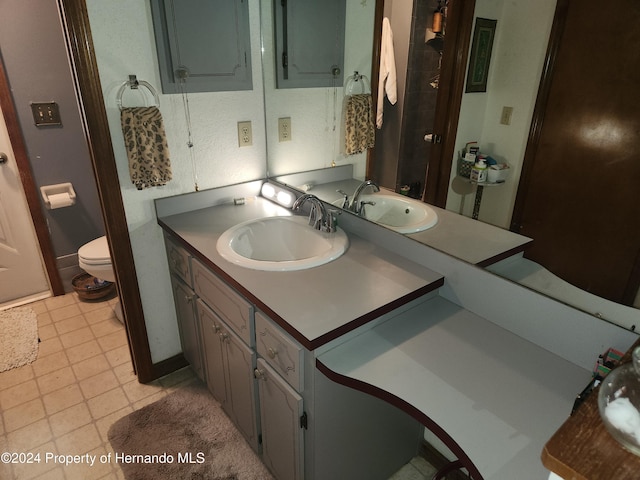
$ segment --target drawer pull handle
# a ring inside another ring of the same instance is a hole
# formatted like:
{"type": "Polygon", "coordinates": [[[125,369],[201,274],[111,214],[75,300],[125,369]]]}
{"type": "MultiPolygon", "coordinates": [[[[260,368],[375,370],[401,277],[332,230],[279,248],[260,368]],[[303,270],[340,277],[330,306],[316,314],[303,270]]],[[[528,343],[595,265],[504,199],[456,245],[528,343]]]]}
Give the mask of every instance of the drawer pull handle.
{"type": "Polygon", "coordinates": [[[270,347],[268,349],[268,355],[271,359],[275,359],[278,354],[278,352],[276,348],[270,347]]]}
{"type": "Polygon", "coordinates": [[[219,336],[223,342],[229,342],[229,334],[227,333],[219,333],[219,336]]]}
{"type": "Polygon", "coordinates": [[[261,379],[266,380],[266,376],[264,371],[257,368],[254,371],[254,377],[257,379],[261,379]]]}
{"type": "Polygon", "coordinates": [[[221,329],[221,327],[217,325],[213,324],[215,325],[212,325],[212,330],[213,328],[214,333],[219,333],[221,329]]]}

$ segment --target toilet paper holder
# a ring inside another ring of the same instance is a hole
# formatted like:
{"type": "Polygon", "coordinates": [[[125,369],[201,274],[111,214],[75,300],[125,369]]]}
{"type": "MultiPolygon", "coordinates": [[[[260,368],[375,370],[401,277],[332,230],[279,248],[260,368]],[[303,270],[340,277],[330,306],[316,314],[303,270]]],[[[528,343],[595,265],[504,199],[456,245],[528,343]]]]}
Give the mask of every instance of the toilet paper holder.
{"type": "Polygon", "coordinates": [[[76,201],[76,194],[71,183],[67,182],[53,185],[40,186],[41,194],[47,209],[55,209],[74,205],[76,201]]]}

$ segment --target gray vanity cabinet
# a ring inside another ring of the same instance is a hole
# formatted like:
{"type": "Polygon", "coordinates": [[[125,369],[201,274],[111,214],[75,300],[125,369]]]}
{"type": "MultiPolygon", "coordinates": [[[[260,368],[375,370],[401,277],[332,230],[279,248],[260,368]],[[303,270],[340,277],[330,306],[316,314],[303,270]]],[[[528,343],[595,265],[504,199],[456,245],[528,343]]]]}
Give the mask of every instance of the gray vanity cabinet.
{"type": "Polygon", "coordinates": [[[303,450],[303,439],[301,421],[304,417],[302,397],[292,388],[268,365],[264,359],[259,357],[255,374],[258,379],[260,404],[260,413],[262,433],[262,460],[274,474],[278,480],[298,480],[302,478],[303,450]]]}
{"type": "Polygon", "coordinates": [[[400,410],[379,399],[331,381],[316,368],[316,352],[306,349],[277,323],[256,308],[197,258],[189,256],[186,251],[176,246],[167,238],[169,261],[176,290],[176,303],[185,354],[196,368],[198,358],[202,359],[200,368],[210,391],[239,430],[278,480],[322,480],[332,478],[348,478],[356,480],[384,480],[415,455],[422,429],[416,421],[400,410]],[[186,321],[190,312],[195,321],[186,321]]]}
{"type": "Polygon", "coordinates": [[[204,372],[202,362],[200,343],[200,326],[195,314],[195,308],[196,295],[193,290],[183,283],[174,275],[172,275],[172,283],[174,299],[184,358],[189,362],[197,376],[204,381],[204,372]]]}
{"type": "Polygon", "coordinates": [[[197,303],[197,313],[201,324],[202,340],[202,350],[206,375],[206,382],[209,390],[212,394],[220,403],[226,410],[227,394],[226,379],[224,361],[224,347],[220,337],[222,330],[222,321],[208,308],[204,304],[200,299],[197,303]]]}
{"type": "Polygon", "coordinates": [[[204,381],[204,374],[200,344],[200,323],[197,319],[195,309],[195,301],[197,297],[192,288],[192,284],[190,264],[191,258],[187,252],[167,238],[165,243],[171,276],[171,281],[182,348],[185,359],[189,362],[197,376],[204,381]]]}
{"type": "Polygon", "coordinates": [[[302,393],[304,386],[303,381],[304,349],[271,321],[262,312],[255,312],[256,349],[261,358],[258,359],[255,375],[258,380],[263,449],[263,461],[279,480],[298,480],[303,478],[302,470],[304,449],[303,428],[306,428],[302,393]]]}
{"type": "Polygon", "coordinates": [[[195,290],[199,297],[197,304],[197,312],[202,332],[202,349],[206,370],[206,380],[208,388],[255,451],[260,450],[258,424],[257,389],[254,371],[256,364],[256,352],[251,348],[253,331],[253,307],[214,274],[196,260],[193,260],[193,278],[195,290]]]}

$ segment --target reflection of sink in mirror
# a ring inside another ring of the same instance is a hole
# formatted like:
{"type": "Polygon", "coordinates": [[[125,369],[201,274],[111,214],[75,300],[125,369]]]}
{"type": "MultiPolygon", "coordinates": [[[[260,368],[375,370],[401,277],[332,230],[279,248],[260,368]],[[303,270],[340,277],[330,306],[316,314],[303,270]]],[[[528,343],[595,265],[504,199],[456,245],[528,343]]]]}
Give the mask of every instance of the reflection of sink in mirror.
{"type": "Polygon", "coordinates": [[[259,219],[239,224],[227,230],[219,237],[216,247],[219,254],[228,261],[240,266],[257,270],[276,271],[290,271],[306,269],[325,264],[339,258],[347,249],[349,242],[346,233],[340,229],[333,233],[321,232],[310,227],[306,216],[278,216],[259,219]]]}
{"type": "Polygon", "coordinates": [[[438,219],[437,213],[427,204],[414,199],[394,194],[381,192],[373,194],[364,194],[359,197],[360,202],[365,202],[363,217],[395,231],[405,234],[417,233],[433,227],[437,223],[438,219]]]}

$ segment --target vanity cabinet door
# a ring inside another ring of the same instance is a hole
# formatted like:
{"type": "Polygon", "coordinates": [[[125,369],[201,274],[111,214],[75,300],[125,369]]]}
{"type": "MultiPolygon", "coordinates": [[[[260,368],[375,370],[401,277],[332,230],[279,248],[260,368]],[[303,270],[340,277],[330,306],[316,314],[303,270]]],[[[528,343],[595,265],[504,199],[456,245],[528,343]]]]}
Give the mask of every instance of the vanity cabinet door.
{"type": "Polygon", "coordinates": [[[171,278],[181,343],[184,356],[192,367],[199,379],[204,380],[204,376],[200,344],[200,326],[196,314],[195,304],[196,300],[196,295],[189,287],[179,280],[176,276],[172,275],[171,278]]]}
{"type": "Polygon", "coordinates": [[[303,458],[303,437],[300,419],[303,415],[303,398],[281,378],[263,359],[259,357],[255,374],[258,379],[260,402],[260,414],[262,433],[263,461],[274,474],[278,480],[298,480],[303,478],[302,472],[303,458]]]}
{"type": "Polygon", "coordinates": [[[253,346],[255,341],[254,328],[254,307],[209,269],[195,259],[192,262],[194,290],[205,303],[216,312],[219,317],[249,346],[253,346]]]}
{"type": "Polygon", "coordinates": [[[259,451],[258,423],[257,414],[258,409],[256,381],[253,374],[256,362],[256,353],[246,345],[219,316],[198,298],[197,305],[198,315],[201,322],[203,355],[206,368],[206,379],[209,390],[220,403],[224,410],[255,451],[259,451]]]}
{"type": "Polygon", "coordinates": [[[261,312],[255,312],[256,348],[258,354],[273,368],[298,392],[302,392],[304,384],[302,367],[303,363],[303,347],[264,316],[261,312]]]}
{"type": "Polygon", "coordinates": [[[220,319],[198,299],[197,304],[197,310],[201,328],[202,338],[202,353],[207,385],[209,390],[222,406],[226,409],[227,397],[227,392],[224,359],[224,349],[220,337],[222,330],[222,323],[220,319]]]}
{"type": "Polygon", "coordinates": [[[190,260],[190,256],[188,252],[173,242],[170,238],[166,236],[165,239],[166,252],[170,271],[179,277],[183,282],[191,287],[193,287],[191,275],[190,260]]]}
{"type": "Polygon", "coordinates": [[[223,325],[220,337],[225,351],[225,359],[227,378],[227,393],[228,401],[225,406],[225,410],[245,437],[249,444],[255,451],[259,450],[257,408],[257,394],[256,381],[253,375],[256,363],[256,355],[254,351],[245,345],[243,341],[230,330],[223,325]]]}

